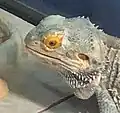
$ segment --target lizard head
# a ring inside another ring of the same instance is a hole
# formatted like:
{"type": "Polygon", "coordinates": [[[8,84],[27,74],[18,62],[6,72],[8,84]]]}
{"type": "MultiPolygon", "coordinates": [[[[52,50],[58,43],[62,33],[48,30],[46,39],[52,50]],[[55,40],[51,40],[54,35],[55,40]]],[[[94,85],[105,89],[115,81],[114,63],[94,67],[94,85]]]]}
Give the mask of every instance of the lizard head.
{"type": "Polygon", "coordinates": [[[94,88],[99,85],[100,78],[101,74],[102,62],[104,60],[102,56],[103,52],[101,49],[100,41],[95,32],[97,30],[89,20],[90,19],[79,18],[81,17],[75,18],[67,19],[64,17],[57,15],[53,15],[47,17],[40,22],[38,26],[37,26],[29,32],[25,39],[26,49],[27,47],[28,51],[39,58],[40,58],[40,62],[46,64],[50,67],[57,69],[65,79],[69,85],[71,87],[75,90],[75,94],[80,98],[85,99],[89,98],[94,92],[94,88]]]}
{"type": "Polygon", "coordinates": [[[11,36],[11,35],[10,31],[8,27],[5,23],[5,21],[4,23],[1,19],[0,21],[0,44],[1,44],[8,40],[11,36]]]}

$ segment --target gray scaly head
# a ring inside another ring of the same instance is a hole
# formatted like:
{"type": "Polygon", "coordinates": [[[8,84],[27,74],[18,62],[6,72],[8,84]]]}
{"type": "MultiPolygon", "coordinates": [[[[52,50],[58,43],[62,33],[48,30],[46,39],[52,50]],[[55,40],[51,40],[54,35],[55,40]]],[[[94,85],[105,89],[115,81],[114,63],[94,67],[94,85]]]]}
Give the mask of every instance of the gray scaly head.
{"type": "Polygon", "coordinates": [[[40,62],[46,64],[50,67],[52,67],[56,69],[62,76],[67,82],[71,88],[73,88],[74,91],[76,96],[82,99],[87,99],[94,94],[95,87],[99,85],[101,74],[103,68],[103,64],[105,59],[104,53],[105,54],[103,47],[104,44],[103,44],[99,34],[103,32],[99,30],[89,21],[88,17],[87,19],[79,17],[75,18],[67,18],[57,15],[53,15],[47,17],[40,22],[39,25],[29,32],[25,39],[26,48],[33,54],[40,58],[40,62]]]}

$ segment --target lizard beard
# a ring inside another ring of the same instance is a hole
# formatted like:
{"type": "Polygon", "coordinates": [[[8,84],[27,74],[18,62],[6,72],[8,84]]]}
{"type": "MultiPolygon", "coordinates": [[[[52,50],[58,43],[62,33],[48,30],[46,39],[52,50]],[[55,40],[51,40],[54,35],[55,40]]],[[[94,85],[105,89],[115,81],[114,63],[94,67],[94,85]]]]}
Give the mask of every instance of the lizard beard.
{"type": "Polygon", "coordinates": [[[61,73],[63,77],[69,85],[71,88],[74,88],[72,89],[76,91],[74,92],[77,97],[81,99],[87,99],[93,95],[96,87],[99,85],[100,79],[101,76],[99,75],[101,75],[99,71],[94,71],[96,70],[90,71],[86,72],[88,71],[86,71],[72,72],[68,70],[64,70],[64,72],[62,71],[61,73]]]}

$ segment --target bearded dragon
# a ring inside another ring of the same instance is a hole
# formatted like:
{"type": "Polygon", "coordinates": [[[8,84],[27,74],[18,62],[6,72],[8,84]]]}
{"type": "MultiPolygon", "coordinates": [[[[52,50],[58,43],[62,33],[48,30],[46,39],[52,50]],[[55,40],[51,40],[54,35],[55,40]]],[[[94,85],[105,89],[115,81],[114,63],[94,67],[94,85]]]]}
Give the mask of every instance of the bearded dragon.
{"type": "Polygon", "coordinates": [[[51,15],[40,21],[40,23],[27,34],[25,40],[25,46],[28,51],[40,59],[41,64],[46,64],[50,68],[56,69],[57,71],[63,78],[73,90],[76,96],[81,99],[86,99],[90,98],[95,93],[97,98],[100,113],[120,113],[120,39],[116,37],[108,35],[101,30],[97,28],[94,24],[92,24],[89,18],[80,17],[68,18],[58,15],[51,15]]]}
{"type": "MultiPolygon", "coordinates": [[[[11,36],[11,35],[10,31],[7,25],[1,20],[0,21],[0,44],[1,44],[8,40],[11,36]]],[[[7,96],[9,90],[6,82],[0,78],[0,100],[7,96]]]]}

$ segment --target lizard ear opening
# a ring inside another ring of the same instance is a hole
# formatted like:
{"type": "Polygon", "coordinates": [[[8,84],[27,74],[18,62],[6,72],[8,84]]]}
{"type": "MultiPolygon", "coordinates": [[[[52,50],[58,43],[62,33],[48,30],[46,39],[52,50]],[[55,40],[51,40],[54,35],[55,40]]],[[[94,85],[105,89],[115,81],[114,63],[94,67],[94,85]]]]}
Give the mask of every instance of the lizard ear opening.
{"type": "Polygon", "coordinates": [[[86,55],[82,53],[79,53],[78,56],[80,59],[89,61],[89,57],[86,55]]]}
{"type": "Polygon", "coordinates": [[[89,56],[88,56],[85,54],[81,53],[77,53],[76,56],[79,61],[80,65],[81,63],[81,68],[84,69],[88,68],[90,65],[90,61],[89,56]]]}

